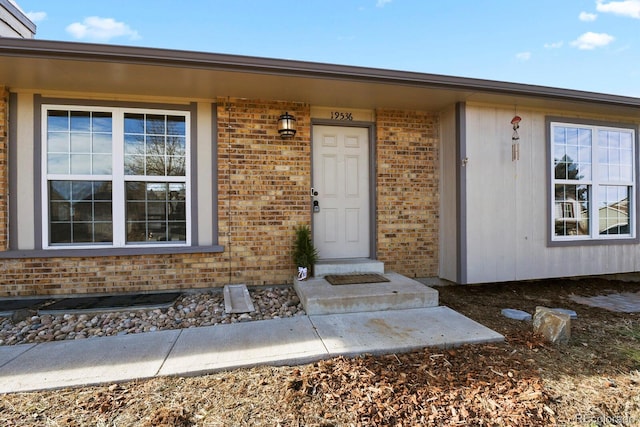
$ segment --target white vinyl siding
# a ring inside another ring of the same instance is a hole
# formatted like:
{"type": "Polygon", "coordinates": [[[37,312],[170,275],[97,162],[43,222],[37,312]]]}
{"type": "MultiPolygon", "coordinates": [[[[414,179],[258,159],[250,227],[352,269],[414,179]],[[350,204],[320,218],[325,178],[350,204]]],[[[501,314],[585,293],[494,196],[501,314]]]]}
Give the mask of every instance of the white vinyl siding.
{"type": "MultiPolygon", "coordinates": [[[[458,168],[464,172],[463,193],[466,210],[460,220],[465,228],[462,269],[466,274],[465,283],[487,283],[502,281],[612,274],[640,271],[640,247],[637,230],[637,183],[631,198],[630,213],[633,237],[616,235],[600,236],[596,239],[563,237],[560,241],[552,240],[554,213],[555,209],[552,176],[554,155],[551,149],[550,123],[566,123],[632,131],[634,135],[634,156],[637,156],[639,118],[622,118],[592,115],[588,118],[576,117],[567,111],[553,110],[546,111],[518,108],[517,113],[522,119],[520,126],[520,160],[512,161],[511,146],[513,107],[467,103],[464,116],[466,127],[464,146],[466,151],[461,157],[451,158],[448,169],[458,168]]],[[[592,220],[592,226],[598,231],[600,226],[592,220]]],[[[617,213],[612,212],[607,217],[617,217],[617,213]]]]}

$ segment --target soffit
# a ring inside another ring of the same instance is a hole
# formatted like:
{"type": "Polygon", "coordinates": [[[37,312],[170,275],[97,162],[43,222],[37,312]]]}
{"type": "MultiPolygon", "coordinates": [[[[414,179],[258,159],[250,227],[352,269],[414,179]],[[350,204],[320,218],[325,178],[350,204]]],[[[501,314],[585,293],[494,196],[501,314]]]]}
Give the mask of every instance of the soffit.
{"type": "Polygon", "coordinates": [[[302,102],[317,105],[333,105],[354,108],[390,107],[416,109],[440,109],[457,101],[464,101],[471,93],[385,84],[334,79],[288,76],[250,72],[214,70],[116,63],[87,62],[30,58],[13,58],[7,63],[5,58],[0,58],[0,82],[5,82],[9,87],[50,91],[75,91],[129,95],[173,97],[191,99],[214,99],[221,96],[302,102]]]}
{"type": "Polygon", "coordinates": [[[234,97],[303,102],[314,105],[337,106],[348,108],[391,108],[439,111],[460,102],[469,101],[545,108],[552,103],[553,108],[584,112],[628,115],[640,113],[640,99],[545,87],[408,72],[305,62],[170,50],[17,39],[1,39],[0,44],[0,83],[12,88],[39,91],[68,91],[130,96],[157,96],[190,99],[214,99],[218,97],[234,97]]]}

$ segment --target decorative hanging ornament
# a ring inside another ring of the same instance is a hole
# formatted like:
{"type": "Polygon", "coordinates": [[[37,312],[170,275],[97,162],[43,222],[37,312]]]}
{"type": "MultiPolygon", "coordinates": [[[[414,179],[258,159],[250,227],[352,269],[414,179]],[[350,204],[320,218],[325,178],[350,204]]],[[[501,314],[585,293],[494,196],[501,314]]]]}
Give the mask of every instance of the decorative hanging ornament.
{"type": "Polygon", "coordinates": [[[512,161],[519,160],[519,140],[520,138],[518,133],[519,125],[522,119],[520,116],[516,115],[512,118],[511,123],[513,127],[512,142],[512,161]]]}
{"type": "Polygon", "coordinates": [[[514,134],[513,132],[512,140],[519,140],[519,136],[517,130],[519,127],[519,123],[520,123],[522,119],[520,116],[517,115],[512,118],[511,123],[513,126],[514,134]]]}

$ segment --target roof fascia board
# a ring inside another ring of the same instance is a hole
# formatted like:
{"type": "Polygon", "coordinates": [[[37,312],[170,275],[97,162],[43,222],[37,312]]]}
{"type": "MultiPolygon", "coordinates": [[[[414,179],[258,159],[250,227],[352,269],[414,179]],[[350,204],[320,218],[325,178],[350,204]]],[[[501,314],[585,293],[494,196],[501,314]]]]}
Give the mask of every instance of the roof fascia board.
{"type": "Polygon", "coordinates": [[[17,8],[14,4],[7,0],[0,0],[0,5],[11,14],[30,31],[34,34],[36,33],[36,26],[22,11],[17,8]]]}
{"type": "Polygon", "coordinates": [[[117,62],[158,66],[170,66],[290,76],[333,79],[457,90],[536,97],[569,101],[588,102],[619,106],[640,108],[640,98],[535,85],[405,71],[343,65],[236,55],[141,47],[69,42],[3,38],[0,42],[0,55],[66,60],[83,60],[117,62]]]}

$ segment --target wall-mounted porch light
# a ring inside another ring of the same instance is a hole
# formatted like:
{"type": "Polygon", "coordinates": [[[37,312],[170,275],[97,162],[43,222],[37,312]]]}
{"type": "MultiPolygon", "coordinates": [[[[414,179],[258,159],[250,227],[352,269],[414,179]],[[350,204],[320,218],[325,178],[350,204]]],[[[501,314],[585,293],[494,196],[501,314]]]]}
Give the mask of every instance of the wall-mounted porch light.
{"type": "Polygon", "coordinates": [[[286,139],[293,138],[296,133],[296,119],[291,115],[287,111],[285,113],[279,116],[278,123],[278,131],[282,139],[286,139]]]}

